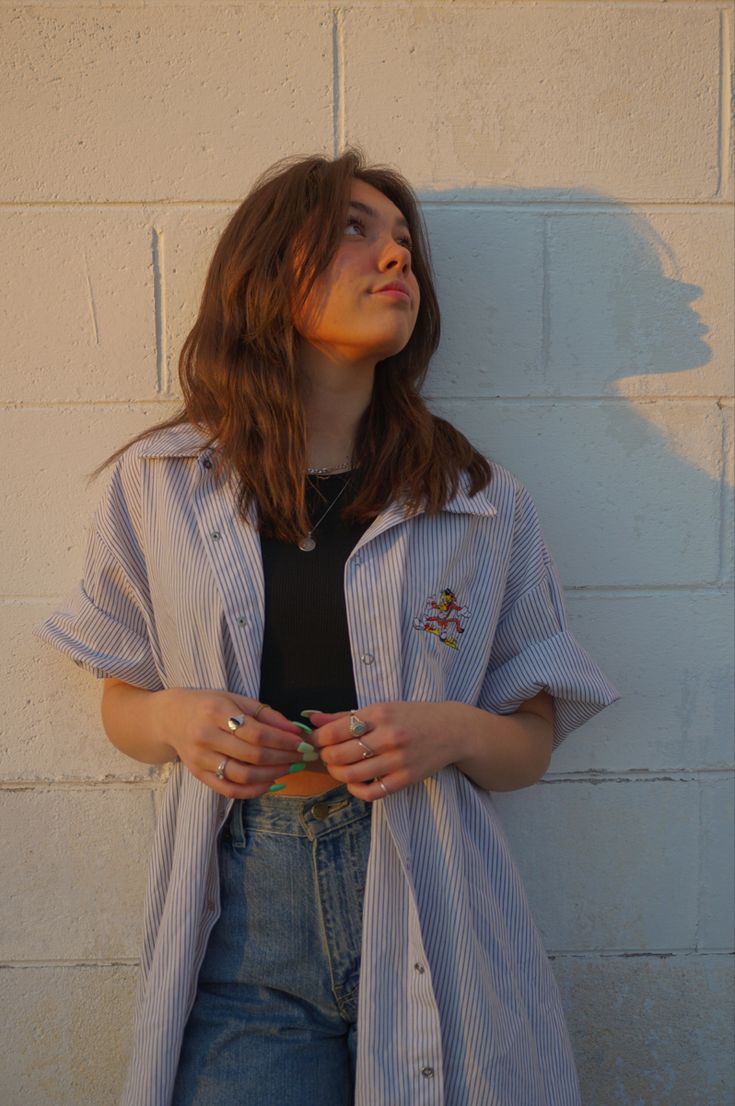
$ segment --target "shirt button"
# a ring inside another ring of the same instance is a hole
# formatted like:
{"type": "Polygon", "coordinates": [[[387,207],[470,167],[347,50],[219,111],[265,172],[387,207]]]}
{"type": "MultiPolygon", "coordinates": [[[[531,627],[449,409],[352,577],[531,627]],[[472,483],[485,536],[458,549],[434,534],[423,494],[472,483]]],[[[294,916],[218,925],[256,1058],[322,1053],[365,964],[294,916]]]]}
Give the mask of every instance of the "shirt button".
{"type": "Polygon", "coordinates": [[[419,974],[424,974],[425,970],[423,966],[419,963],[415,963],[414,966],[415,971],[419,974]]]}
{"type": "Polygon", "coordinates": [[[429,1078],[433,1077],[434,1073],[433,1068],[426,1066],[421,1071],[422,1076],[429,1078]]]}
{"type": "Polygon", "coordinates": [[[210,537],[215,541],[219,541],[221,538],[221,534],[219,531],[215,530],[211,532],[210,537]]]}
{"type": "Polygon", "coordinates": [[[206,456],[202,461],[202,466],[208,470],[212,468],[212,461],[206,456]]]}
{"type": "Polygon", "coordinates": [[[361,660],[363,664],[368,665],[372,665],[374,661],[374,655],[370,653],[363,653],[361,656],[361,660]]]}
{"type": "Polygon", "coordinates": [[[245,615],[239,614],[236,619],[237,623],[242,626],[248,626],[248,621],[245,615]]]}

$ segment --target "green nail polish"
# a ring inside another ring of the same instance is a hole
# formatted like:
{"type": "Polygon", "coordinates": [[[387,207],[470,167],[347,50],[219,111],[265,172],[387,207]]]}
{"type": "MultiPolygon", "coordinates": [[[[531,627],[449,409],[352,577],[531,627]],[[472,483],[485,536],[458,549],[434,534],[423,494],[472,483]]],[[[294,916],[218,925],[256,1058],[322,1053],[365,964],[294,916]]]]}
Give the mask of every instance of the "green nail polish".
{"type": "Polygon", "coordinates": [[[316,713],[322,713],[321,711],[314,709],[308,709],[300,712],[301,716],[308,718],[312,715],[316,713]]]}
{"type": "Polygon", "coordinates": [[[297,726],[305,732],[309,734],[313,733],[313,728],[305,723],[295,720],[294,719],[293,724],[297,726]]]}
{"type": "Polygon", "coordinates": [[[305,762],[311,762],[315,761],[319,759],[319,754],[315,750],[311,752],[306,752],[302,753],[302,760],[305,762]]]}
{"type": "Polygon", "coordinates": [[[269,787],[268,792],[274,792],[279,791],[285,788],[286,784],[274,784],[269,787]]]}
{"type": "Polygon", "coordinates": [[[301,741],[297,747],[297,751],[303,754],[314,753],[315,749],[313,745],[307,742],[301,741]]]}
{"type": "Polygon", "coordinates": [[[288,770],[289,773],[295,773],[305,769],[306,763],[302,761],[291,764],[288,770]]]}

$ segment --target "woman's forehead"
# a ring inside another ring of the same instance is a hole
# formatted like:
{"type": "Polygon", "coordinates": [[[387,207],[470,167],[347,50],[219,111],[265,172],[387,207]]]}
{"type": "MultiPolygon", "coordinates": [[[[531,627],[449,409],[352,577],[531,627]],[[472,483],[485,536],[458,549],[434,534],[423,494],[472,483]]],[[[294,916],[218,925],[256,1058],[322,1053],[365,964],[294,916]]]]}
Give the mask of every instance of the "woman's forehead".
{"type": "Polygon", "coordinates": [[[370,208],[381,216],[394,221],[401,220],[406,223],[405,214],[383,193],[367,182],[355,178],[351,183],[350,192],[350,202],[355,201],[370,208]]]}

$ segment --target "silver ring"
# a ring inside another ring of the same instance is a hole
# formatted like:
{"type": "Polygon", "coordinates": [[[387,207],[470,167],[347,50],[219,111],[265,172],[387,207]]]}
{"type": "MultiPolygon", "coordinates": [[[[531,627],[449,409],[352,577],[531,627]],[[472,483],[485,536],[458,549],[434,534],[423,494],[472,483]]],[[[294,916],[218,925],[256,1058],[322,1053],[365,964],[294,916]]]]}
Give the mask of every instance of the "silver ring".
{"type": "Polygon", "coordinates": [[[233,732],[245,724],[245,715],[235,715],[228,718],[227,723],[228,729],[233,732]]]}
{"type": "Polygon", "coordinates": [[[379,785],[385,797],[389,794],[384,784],[382,779],[379,777],[375,777],[375,780],[379,785]]]}
{"type": "Polygon", "coordinates": [[[376,755],[375,751],[371,748],[359,738],[357,738],[357,743],[363,749],[362,758],[365,759],[376,755]]]}
{"type": "Polygon", "coordinates": [[[350,718],[350,732],[352,737],[359,738],[363,736],[369,729],[368,723],[358,718],[356,714],[353,713],[350,718]]]}
{"type": "Polygon", "coordinates": [[[225,779],[225,771],[227,763],[230,758],[224,757],[220,762],[217,767],[215,773],[217,779],[221,781],[225,779]]]}

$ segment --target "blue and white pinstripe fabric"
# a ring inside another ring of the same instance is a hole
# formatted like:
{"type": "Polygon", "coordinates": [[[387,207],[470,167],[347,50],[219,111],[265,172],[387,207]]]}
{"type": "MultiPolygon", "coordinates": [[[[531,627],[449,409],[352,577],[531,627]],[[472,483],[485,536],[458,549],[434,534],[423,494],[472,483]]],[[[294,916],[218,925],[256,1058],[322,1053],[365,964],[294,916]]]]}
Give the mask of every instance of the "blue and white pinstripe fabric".
{"type": "MultiPolygon", "coordinates": [[[[579,1106],[575,1067],[556,984],[492,799],[452,766],[375,804],[365,902],[359,1013],[356,1106],[579,1106]]],[[[398,503],[388,508],[364,534],[345,565],[344,585],[359,706],[395,699],[464,701],[498,713],[510,713],[543,688],[555,696],[555,744],[620,695],[567,629],[561,585],[528,490],[507,469],[494,464],[491,486],[471,499],[462,489],[440,515],[407,517],[398,503]]],[[[113,676],[152,691],[166,687],[219,688],[257,697],[263,624],[263,577],[257,530],[237,517],[232,483],[216,479],[203,434],[190,426],[155,433],[129,449],[115,467],[91,528],[83,580],[69,599],[36,632],[99,677],[113,676]]],[[[184,1029],[209,934],[219,913],[216,838],[231,805],[177,764],[166,785],[150,864],[134,1046],[123,1106],[168,1106],[184,1029]]]]}

